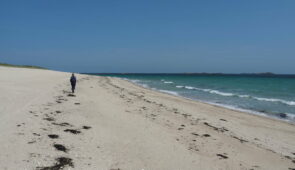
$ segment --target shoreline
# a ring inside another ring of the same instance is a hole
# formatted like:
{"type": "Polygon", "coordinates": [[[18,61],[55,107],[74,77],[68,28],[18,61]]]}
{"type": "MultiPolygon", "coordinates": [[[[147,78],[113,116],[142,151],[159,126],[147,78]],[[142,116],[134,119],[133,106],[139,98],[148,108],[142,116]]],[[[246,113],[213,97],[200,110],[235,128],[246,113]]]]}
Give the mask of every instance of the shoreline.
{"type": "Polygon", "coordinates": [[[75,94],[70,93],[69,73],[46,70],[38,70],[18,68],[6,68],[0,67],[0,93],[1,112],[0,118],[3,122],[0,127],[0,149],[2,153],[0,157],[0,169],[38,169],[62,167],[66,169],[94,169],[115,170],[143,169],[162,170],[181,169],[185,170],[200,169],[204,170],[237,169],[243,170],[248,169],[284,169],[295,168],[295,126],[289,123],[233,110],[144,88],[131,82],[117,78],[76,74],[78,80],[75,94]]]}
{"type": "MultiPolygon", "coordinates": [[[[197,99],[193,99],[188,97],[182,96],[178,94],[174,94],[169,92],[164,92],[167,90],[162,90],[150,87],[145,84],[141,84],[134,82],[130,79],[117,77],[116,78],[122,79],[120,80],[128,81],[128,82],[145,89],[150,90],[164,94],[166,94],[171,95],[175,97],[179,97],[183,99],[210,105],[213,106],[219,107],[225,109],[227,109],[245,114],[248,114],[264,118],[267,118],[271,120],[283,122],[290,124],[295,126],[295,121],[293,121],[290,119],[284,119],[277,116],[272,116],[265,113],[253,110],[239,108],[234,106],[216,103],[201,100],[197,99]]],[[[89,75],[94,76],[98,76],[100,75],[96,75],[86,74],[89,75]]],[[[112,78],[114,77],[104,76],[107,77],[112,78]]],[[[286,114],[288,115],[287,112],[286,114]]]]}

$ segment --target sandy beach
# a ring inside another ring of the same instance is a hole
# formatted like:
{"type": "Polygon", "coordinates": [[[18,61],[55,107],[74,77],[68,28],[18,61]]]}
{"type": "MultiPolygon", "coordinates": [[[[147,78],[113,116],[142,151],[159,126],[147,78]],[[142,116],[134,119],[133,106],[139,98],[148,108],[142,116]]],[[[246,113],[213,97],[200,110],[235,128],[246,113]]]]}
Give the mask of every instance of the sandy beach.
{"type": "Polygon", "coordinates": [[[227,169],[232,170],[241,169],[248,170],[252,169],[281,170],[295,169],[295,126],[290,123],[232,110],[158,92],[143,88],[122,79],[77,74],[77,89],[74,95],[70,92],[69,73],[46,70],[4,67],[0,67],[0,134],[0,170],[9,170],[39,169],[48,170],[54,169],[101,170],[207,170],[227,169]]]}

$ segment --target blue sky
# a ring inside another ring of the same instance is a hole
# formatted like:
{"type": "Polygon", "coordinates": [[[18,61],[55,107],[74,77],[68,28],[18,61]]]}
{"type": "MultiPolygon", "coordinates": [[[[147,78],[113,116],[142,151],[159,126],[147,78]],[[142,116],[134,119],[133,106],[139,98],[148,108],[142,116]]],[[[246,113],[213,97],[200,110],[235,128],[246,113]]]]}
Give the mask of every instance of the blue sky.
{"type": "Polygon", "coordinates": [[[246,73],[259,72],[295,73],[295,0],[217,0],[188,1],[158,0],[136,0],[132,1],[122,0],[88,1],[68,0],[45,0],[27,1],[0,0],[0,62],[16,64],[26,64],[43,66],[51,69],[74,72],[203,72],[246,73]]]}

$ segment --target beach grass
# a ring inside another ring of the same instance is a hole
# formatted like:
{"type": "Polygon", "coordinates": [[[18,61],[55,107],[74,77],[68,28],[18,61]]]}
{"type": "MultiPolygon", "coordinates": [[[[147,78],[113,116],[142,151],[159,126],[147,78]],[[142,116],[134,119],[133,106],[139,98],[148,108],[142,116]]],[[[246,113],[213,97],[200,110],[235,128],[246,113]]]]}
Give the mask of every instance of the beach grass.
{"type": "Polygon", "coordinates": [[[38,66],[26,65],[16,65],[4,63],[0,63],[0,66],[9,67],[25,68],[38,69],[48,69],[43,67],[38,66]]]}

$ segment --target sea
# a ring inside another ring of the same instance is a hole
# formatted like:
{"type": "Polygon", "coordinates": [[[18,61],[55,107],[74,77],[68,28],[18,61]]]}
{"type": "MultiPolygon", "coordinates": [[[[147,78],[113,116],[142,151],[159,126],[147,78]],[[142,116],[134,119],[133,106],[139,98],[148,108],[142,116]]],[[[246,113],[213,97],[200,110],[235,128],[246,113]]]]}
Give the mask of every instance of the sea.
{"type": "Polygon", "coordinates": [[[187,98],[224,107],[232,109],[260,115],[267,116],[295,123],[295,75],[255,74],[96,74],[94,75],[117,77],[124,79],[150,89],[177,96],[181,96],[187,98]]]}

